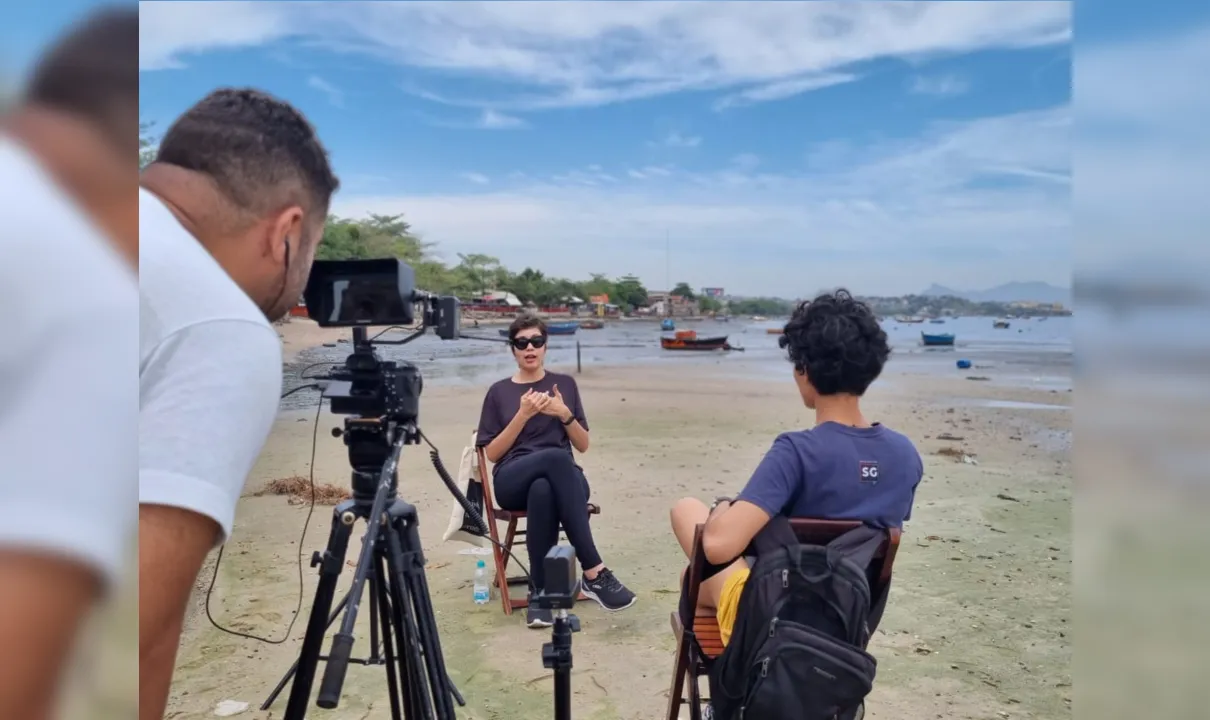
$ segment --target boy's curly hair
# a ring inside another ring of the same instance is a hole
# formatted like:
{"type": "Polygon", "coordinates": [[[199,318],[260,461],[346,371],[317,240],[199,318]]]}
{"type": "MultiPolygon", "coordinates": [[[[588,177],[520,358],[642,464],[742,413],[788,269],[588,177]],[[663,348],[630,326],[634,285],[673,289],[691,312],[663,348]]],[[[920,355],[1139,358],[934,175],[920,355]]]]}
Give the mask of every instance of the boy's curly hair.
{"type": "Polygon", "coordinates": [[[891,352],[886,335],[874,314],[866,304],[854,299],[848,291],[841,289],[801,303],[785,326],[779,340],[780,347],[787,350],[789,358],[797,370],[805,375],[820,395],[850,394],[860,397],[880,374],[891,352]]]}

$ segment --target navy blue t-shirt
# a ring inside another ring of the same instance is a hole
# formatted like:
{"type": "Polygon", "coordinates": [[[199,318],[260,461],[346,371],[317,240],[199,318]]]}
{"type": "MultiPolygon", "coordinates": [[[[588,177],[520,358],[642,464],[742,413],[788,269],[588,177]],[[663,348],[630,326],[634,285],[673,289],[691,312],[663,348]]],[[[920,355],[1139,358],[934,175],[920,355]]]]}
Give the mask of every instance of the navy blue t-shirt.
{"type": "Polygon", "coordinates": [[[856,428],[826,421],[812,429],[785,433],[777,437],[737,499],[753,503],[771,515],[860,520],[874,527],[900,527],[910,516],[916,489],[923,475],[922,459],[912,442],[905,436],[881,425],[864,428],[856,428]]]}

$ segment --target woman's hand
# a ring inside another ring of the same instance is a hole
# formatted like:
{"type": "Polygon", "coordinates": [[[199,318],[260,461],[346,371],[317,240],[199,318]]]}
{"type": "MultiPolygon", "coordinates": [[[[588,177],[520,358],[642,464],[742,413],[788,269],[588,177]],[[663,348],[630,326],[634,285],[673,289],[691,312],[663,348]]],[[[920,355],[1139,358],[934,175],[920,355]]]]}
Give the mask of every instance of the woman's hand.
{"type": "Polygon", "coordinates": [[[557,384],[552,387],[552,394],[547,396],[549,400],[541,410],[542,414],[556,417],[562,421],[566,421],[572,414],[566,405],[561,394],[558,389],[557,384]]]}
{"type": "Polygon", "coordinates": [[[518,413],[527,420],[532,418],[541,413],[545,413],[545,408],[555,399],[551,396],[544,393],[536,392],[531,388],[522,397],[518,413]]]}

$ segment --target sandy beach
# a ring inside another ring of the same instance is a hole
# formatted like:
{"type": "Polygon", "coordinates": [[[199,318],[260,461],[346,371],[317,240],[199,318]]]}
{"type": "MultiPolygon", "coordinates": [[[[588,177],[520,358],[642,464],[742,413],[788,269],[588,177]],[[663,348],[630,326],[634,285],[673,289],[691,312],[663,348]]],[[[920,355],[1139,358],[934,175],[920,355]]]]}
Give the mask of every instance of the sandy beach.
{"type": "MultiPolygon", "coordinates": [[[[870,647],[880,666],[866,717],[901,720],[944,718],[1057,718],[1071,715],[1070,391],[969,381],[965,376],[896,370],[893,362],[868,397],[867,414],[911,436],[924,456],[926,474],[898,557],[889,609],[870,647]]],[[[581,460],[602,510],[593,528],[606,561],[639,596],[636,607],[610,616],[588,602],[576,607],[584,629],[574,637],[573,703],[576,717],[635,720],[663,716],[670,679],[673,645],[669,624],[683,559],[668,526],[667,509],[681,496],[711,497],[737,492],[778,432],[810,425],[813,418],[796,397],[787,365],[780,376],[732,378],[721,365],[587,366],[577,378],[592,428],[593,447],[581,460]]],[[[474,556],[460,554],[468,545],[439,542],[453,503],[422,450],[409,446],[400,464],[400,494],[418,507],[433,599],[449,671],[468,703],[458,717],[497,720],[551,716],[552,678],[541,666],[540,649],[551,634],[524,628],[522,614],[505,617],[497,601],[480,607],[470,601],[474,556]]],[[[260,491],[273,479],[309,474],[316,410],[284,410],[249,481],[210,605],[217,620],[234,629],[280,639],[298,603],[298,557],[323,548],[331,521],[330,507],[317,507],[304,540],[298,544],[308,508],[260,491]]],[[[285,709],[285,694],[268,713],[256,709],[296,658],[312,597],[316,572],[304,566],[302,615],[284,645],[261,644],[215,631],[201,610],[211,566],[207,568],[183,639],[168,718],[208,718],[223,699],[250,703],[240,718],[280,718],[285,709]]],[[[420,426],[454,468],[476,422],[484,387],[434,384],[424,390],[420,426]]],[[[309,711],[317,718],[372,720],[390,717],[382,668],[351,665],[339,709],[309,711]]],[[[323,410],[313,468],[316,483],[349,484],[346,448],[328,432],[342,421],[323,410]]],[[[299,351],[343,337],[348,331],[323,330],[308,322],[279,326],[289,362],[299,351]]],[[[358,630],[355,658],[368,653],[368,625],[358,630]]],[[[342,591],[352,577],[351,563],[341,578],[342,591]]]]}

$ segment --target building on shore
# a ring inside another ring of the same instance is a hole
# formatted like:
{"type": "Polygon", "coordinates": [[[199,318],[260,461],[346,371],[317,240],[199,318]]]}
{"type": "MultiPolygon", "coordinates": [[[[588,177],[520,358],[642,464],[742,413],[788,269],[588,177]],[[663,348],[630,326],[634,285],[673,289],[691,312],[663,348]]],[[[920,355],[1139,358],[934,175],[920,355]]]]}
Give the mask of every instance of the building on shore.
{"type": "Polygon", "coordinates": [[[673,295],[667,291],[651,291],[647,292],[648,300],[648,306],[652,315],[671,317],[682,317],[696,315],[698,310],[697,302],[678,295],[673,295]]]}

